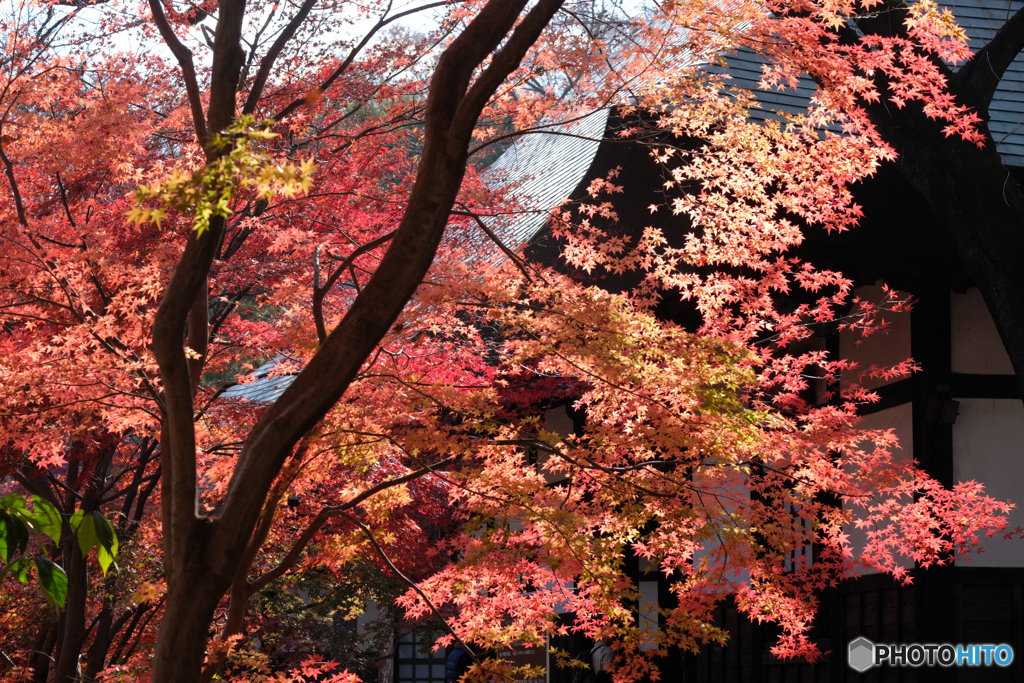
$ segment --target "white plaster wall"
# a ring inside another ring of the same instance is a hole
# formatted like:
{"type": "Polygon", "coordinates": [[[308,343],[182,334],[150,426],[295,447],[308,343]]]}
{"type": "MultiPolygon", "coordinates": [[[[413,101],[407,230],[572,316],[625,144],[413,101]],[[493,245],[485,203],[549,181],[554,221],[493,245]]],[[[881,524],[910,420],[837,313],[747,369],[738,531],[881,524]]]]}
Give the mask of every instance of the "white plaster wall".
{"type": "MultiPolygon", "coordinates": [[[[1008,515],[1008,530],[1024,525],[1024,428],[1024,405],[1016,399],[960,399],[959,415],[953,429],[953,473],[955,482],[974,480],[985,485],[987,494],[998,500],[1008,501],[1017,505],[1008,515]]],[[[972,554],[967,562],[958,561],[957,565],[979,567],[1024,567],[1024,540],[1003,538],[1001,533],[989,538],[982,538],[981,545],[984,551],[981,555],[972,554]]]]}
{"type": "Polygon", "coordinates": [[[575,591],[575,581],[566,581],[561,586],[561,593],[565,596],[566,600],[560,600],[554,604],[554,614],[565,614],[570,613],[571,610],[569,609],[571,600],[575,591]]]}
{"type": "MultiPolygon", "coordinates": [[[[891,367],[911,358],[911,333],[910,312],[891,313],[886,312],[881,317],[890,324],[888,330],[884,332],[878,331],[864,338],[858,330],[844,330],[839,334],[840,357],[857,363],[857,368],[849,379],[856,381],[860,373],[865,371],[873,364],[879,367],[891,367]]],[[[854,294],[863,300],[878,303],[885,299],[882,287],[878,285],[857,288],[854,294]]],[[[874,389],[896,380],[887,380],[880,378],[865,378],[859,383],[866,388],[874,389]]],[[[904,298],[910,295],[903,292],[897,292],[897,296],[904,298]]]]}
{"type": "Polygon", "coordinates": [[[361,636],[366,634],[368,624],[379,618],[379,608],[377,603],[373,600],[368,600],[364,606],[364,611],[356,617],[356,628],[357,634],[361,636]]]}
{"type": "MultiPolygon", "coordinates": [[[[900,448],[893,452],[893,459],[898,461],[913,458],[913,415],[911,402],[866,415],[859,426],[862,429],[894,429],[900,448]]],[[[856,528],[852,523],[847,531],[855,560],[859,561],[867,542],[867,530],[856,528]]],[[[861,575],[877,573],[877,570],[858,564],[854,573],[861,575]]],[[[910,558],[898,558],[900,566],[913,569],[914,563],[910,558]]],[[[855,507],[854,514],[860,514],[863,508],[855,507]]],[[[865,444],[866,449],[871,444],[865,444]]]]}
{"type": "MultiPolygon", "coordinates": [[[[561,405],[547,410],[543,418],[543,428],[548,431],[554,432],[564,439],[574,433],[574,424],[565,405],[561,405]]],[[[543,476],[550,485],[568,479],[563,473],[552,473],[544,470],[543,476]]],[[[552,456],[542,451],[538,454],[538,465],[542,465],[552,456]]]]}
{"type": "MultiPolygon", "coordinates": [[[[719,540],[714,535],[703,541],[702,546],[695,549],[691,560],[693,567],[697,567],[703,562],[711,563],[721,549],[719,540]]],[[[745,567],[740,567],[733,563],[729,563],[728,559],[723,574],[726,580],[737,586],[749,583],[751,574],[750,570],[745,567]]],[[[722,505],[726,514],[730,515],[739,514],[739,510],[732,503],[732,493],[723,493],[715,492],[714,494],[722,505]]],[[[648,571],[647,565],[641,564],[641,572],[648,571]]],[[[721,516],[718,521],[721,523],[721,516]]]]}
{"type": "Polygon", "coordinates": [[[658,598],[658,564],[640,556],[638,566],[641,577],[637,584],[640,595],[638,614],[638,625],[645,638],[641,646],[642,651],[653,649],[657,647],[655,638],[658,628],[659,609],[658,598]]]}
{"type": "Polygon", "coordinates": [[[951,323],[952,369],[953,373],[974,374],[1014,374],[1011,364],[991,316],[978,289],[973,287],[965,294],[951,293],[951,323]]]}
{"type": "MultiPolygon", "coordinates": [[[[826,394],[828,387],[821,368],[817,366],[811,366],[805,374],[817,378],[807,379],[814,406],[820,406],[826,402],[826,394]]],[[[788,353],[795,356],[816,351],[827,351],[826,339],[822,337],[810,337],[790,344],[786,349],[788,353]]]]}
{"type": "Polygon", "coordinates": [[[638,621],[638,626],[644,635],[644,639],[640,649],[646,651],[657,647],[655,637],[658,627],[658,580],[640,580],[638,587],[640,595],[638,621]]]}

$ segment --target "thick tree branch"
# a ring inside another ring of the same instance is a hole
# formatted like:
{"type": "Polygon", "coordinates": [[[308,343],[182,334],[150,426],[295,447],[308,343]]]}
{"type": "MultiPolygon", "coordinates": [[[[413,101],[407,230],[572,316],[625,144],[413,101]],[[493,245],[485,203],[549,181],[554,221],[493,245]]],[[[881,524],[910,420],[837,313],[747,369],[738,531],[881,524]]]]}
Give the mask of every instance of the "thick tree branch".
{"type": "MultiPolygon", "coordinates": [[[[82,556],[75,537],[70,532],[70,527],[65,524],[64,530],[68,538],[62,538],[62,552],[67,561],[66,568],[68,580],[64,611],[63,637],[55,666],[54,683],[70,683],[78,679],[79,656],[88,634],[85,626],[87,599],[89,590],[88,577],[89,570],[87,560],[82,556]]],[[[92,513],[96,508],[117,447],[106,449],[97,456],[97,465],[92,471],[79,508],[86,513],[92,513]]]]}
{"type": "MultiPolygon", "coordinates": [[[[226,223],[219,219],[201,239],[192,233],[157,313],[153,328],[153,350],[161,369],[166,397],[162,459],[171,489],[163,504],[173,506],[164,534],[171,532],[171,569],[166,610],[153,660],[153,683],[169,683],[200,678],[206,639],[205,627],[237,571],[271,487],[296,444],[324,417],[346,390],[422,282],[434,258],[465,175],[468,149],[476,119],[468,115],[481,109],[504,78],[518,66],[530,36],[537,36],[562,0],[541,0],[486,70],[483,82],[474,86],[471,104],[462,106],[472,74],[505,39],[528,0],[490,0],[464,31],[451,43],[439,60],[428,93],[423,151],[405,214],[381,263],[336,328],[282,396],[258,419],[241,451],[217,520],[199,520],[196,508],[196,462],[192,399],[182,341],[185,318],[206,279],[226,223]]],[[[234,88],[227,90],[232,72],[236,80],[244,54],[233,61],[228,51],[237,50],[242,0],[223,0],[215,45],[209,128],[219,130],[230,122],[234,105],[234,88]]]]}
{"type": "Polygon", "coordinates": [[[158,464],[153,478],[147,485],[138,497],[135,506],[135,511],[130,520],[129,524],[126,528],[126,533],[130,535],[134,533],[140,525],[147,501],[161,479],[161,465],[158,464]]]}
{"type": "MultiPolygon", "coordinates": [[[[461,130],[467,127],[472,128],[487,102],[507,76],[519,66],[527,51],[535,44],[541,33],[561,6],[563,0],[541,0],[527,15],[513,33],[506,43],[494,56],[491,62],[468,91],[464,99],[460,102],[452,124],[452,130],[461,130]]],[[[473,64],[481,63],[482,57],[473,64]]],[[[516,10],[517,17],[520,10],[516,10]]]]}
{"type": "Polygon", "coordinates": [[[242,114],[252,114],[255,110],[273,66],[277,58],[287,43],[292,38],[315,4],[317,0],[305,0],[297,12],[274,42],[264,57],[260,60],[260,65],[242,110],[242,114]]]}
{"type": "MultiPolygon", "coordinates": [[[[328,518],[337,516],[343,511],[351,508],[378,492],[415,479],[456,458],[449,458],[431,466],[379,484],[360,494],[341,506],[331,507],[322,510],[294,544],[284,559],[272,570],[259,577],[251,584],[247,582],[247,577],[258,552],[263,546],[272,527],[278,505],[296,475],[303,465],[303,457],[298,453],[282,473],[268,499],[260,520],[232,582],[227,616],[221,635],[222,642],[243,631],[247,603],[252,595],[270,582],[279,577],[292,567],[312,537],[328,518]]],[[[202,683],[208,683],[218,674],[226,659],[227,651],[219,647],[215,654],[208,656],[208,663],[203,672],[202,683]]],[[[307,449],[310,437],[305,437],[300,453],[307,449]]]]}
{"type": "Polygon", "coordinates": [[[157,441],[147,436],[140,447],[137,451],[138,463],[134,469],[132,481],[125,491],[125,499],[123,503],[121,511],[122,515],[125,519],[129,519],[132,511],[132,506],[135,501],[144,480],[145,471],[158,445],[157,441]]]}
{"type": "Polygon", "coordinates": [[[7,155],[3,147],[2,143],[0,143],[0,160],[4,164],[5,174],[7,177],[11,188],[19,223],[24,227],[28,227],[27,218],[23,202],[15,175],[14,174],[13,163],[7,155]]]}
{"type": "MultiPolygon", "coordinates": [[[[314,431],[305,437],[296,452],[283,469],[267,499],[261,517],[235,574],[230,588],[228,609],[220,640],[224,643],[231,637],[242,632],[248,600],[252,593],[247,582],[249,573],[257,555],[265,542],[272,528],[280,502],[297,475],[304,465],[305,456],[313,439],[314,431]]],[[[220,647],[207,656],[207,663],[203,671],[201,683],[209,683],[220,671],[227,657],[227,649],[220,647]]]]}
{"type": "MultiPolygon", "coordinates": [[[[141,618],[150,608],[150,603],[145,603],[132,610],[127,611],[121,616],[130,615],[131,620],[121,637],[111,657],[111,661],[116,661],[120,658],[123,651],[141,618]]],[[[124,625],[119,618],[118,630],[124,625]]]]}
{"type": "Polygon", "coordinates": [[[56,172],[55,175],[63,208],[71,226],[77,228],[77,225],[72,215],[68,202],[67,193],[60,176],[60,172],[56,172]]]}
{"type": "Polygon", "coordinates": [[[193,397],[191,373],[183,342],[186,321],[200,292],[207,286],[208,273],[225,225],[224,219],[219,217],[211,221],[210,231],[201,236],[190,232],[184,253],[168,285],[153,323],[153,351],[161,370],[164,392],[163,430],[161,437],[162,481],[165,548],[170,552],[165,562],[174,563],[174,558],[188,556],[186,551],[198,513],[193,397]]]}
{"type": "Polygon", "coordinates": [[[190,382],[190,389],[194,399],[199,386],[209,351],[209,310],[208,287],[201,287],[188,314],[187,330],[188,328],[187,345],[193,353],[187,359],[189,368],[190,382]]]}
{"type": "Polygon", "coordinates": [[[328,292],[332,289],[340,275],[361,255],[390,241],[396,232],[392,231],[355,249],[334,271],[321,288],[319,281],[319,261],[315,265],[317,269],[314,285],[312,307],[314,320],[319,341],[321,345],[327,338],[327,333],[323,317],[323,300],[328,292]]]}
{"type": "MultiPolygon", "coordinates": [[[[381,263],[338,327],[330,334],[318,352],[281,397],[261,418],[254,428],[240,456],[216,528],[214,545],[224,550],[223,560],[232,564],[242,551],[239,531],[251,529],[259,515],[263,499],[292,447],[337,401],[416,290],[432,262],[465,173],[467,149],[475,122],[464,107],[458,123],[453,119],[465,95],[472,72],[503,39],[525,5],[525,0],[491,0],[441,57],[431,83],[427,106],[425,143],[421,162],[405,215],[381,263]]],[[[539,18],[553,15],[561,0],[546,0],[528,16],[529,31],[517,30],[513,37],[515,50],[502,50],[503,57],[489,67],[488,81],[496,90],[500,68],[506,76],[519,65],[511,56],[525,53],[524,37],[540,32],[539,18]]],[[[484,94],[480,87],[473,92],[478,101],[484,94]]]]}
{"type": "MultiPolygon", "coordinates": [[[[245,62],[245,52],[241,44],[246,5],[245,0],[222,0],[219,4],[219,14],[214,40],[207,120],[207,126],[215,134],[225,130],[231,123],[235,116],[237,91],[241,69],[245,62]]],[[[208,160],[222,154],[224,150],[207,150],[208,160]]]]}

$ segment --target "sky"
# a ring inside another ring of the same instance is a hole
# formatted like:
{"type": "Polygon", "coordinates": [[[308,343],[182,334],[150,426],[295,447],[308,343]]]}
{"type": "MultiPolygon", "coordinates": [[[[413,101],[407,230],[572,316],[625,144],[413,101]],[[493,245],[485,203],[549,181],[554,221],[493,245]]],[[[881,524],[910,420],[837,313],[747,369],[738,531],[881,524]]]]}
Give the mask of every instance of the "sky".
{"type": "MultiPolygon", "coordinates": [[[[111,53],[154,54],[173,62],[173,56],[162,40],[146,38],[139,30],[130,30],[108,37],[104,49],[111,53]]],[[[191,50],[197,67],[208,66],[211,54],[203,34],[203,25],[212,38],[217,23],[213,17],[208,17],[199,24],[186,31],[177,30],[178,35],[191,50]]],[[[436,10],[427,10],[395,21],[393,25],[403,26],[414,32],[427,32],[437,27],[439,22],[436,10]]],[[[102,6],[82,9],[79,14],[80,21],[87,25],[95,25],[104,12],[116,11],[118,5],[124,6],[123,0],[111,0],[102,6]]],[[[369,17],[352,23],[336,36],[358,41],[370,30],[377,21],[376,17],[369,17]]],[[[394,3],[388,17],[427,3],[431,0],[406,0],[394,3]]],[[[183,3],[175,2],[176,7],[181,7],[183,3]]],[[[264,11],[259,23],[267,15],[264,11]]]]}

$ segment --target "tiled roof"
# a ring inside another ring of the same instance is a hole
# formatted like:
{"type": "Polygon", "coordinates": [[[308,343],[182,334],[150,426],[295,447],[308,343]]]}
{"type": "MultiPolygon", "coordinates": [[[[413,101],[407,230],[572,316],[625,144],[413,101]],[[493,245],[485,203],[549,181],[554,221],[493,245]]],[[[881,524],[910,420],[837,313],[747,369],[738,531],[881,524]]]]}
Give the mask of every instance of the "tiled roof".
{"type": "MultiPolygon", "coordinates": [[[[991,132],[1005,164],[1024,168],[1024,55],[1019,54],[1004,75],[989,107],[991,132]]],[[[751,50],[741,49],[727,57],[727,71],[732,80],[730,84],[755,91],[764,109],[751,111],[751,117],[762,120],[776,112],[798,113],[804,110],[816,86],[809,77],[802,77],[797,88],[780,92],[760,90],[758,86],[762,73],[762,59],[751,50]]],[[[1024,0],[962,0],[944,3],[968,34],[970,48],[975,52],[987,43],[1004,23],[1024,4],[1024,0]]],[[[722,69],[716,66],[713,70],[721,73],[722,69]]]]}
{"type": "MultiPolygon", "coordinates": [[[[544,227],[549,209],[574,193],[585,176],[606,132],[609,111],[602,110],[577,122],[559,134],[539,133],[523,136],[494,163],[485,176],[499,182],[505,180],[521,182],[516,195],[529,212],[502,221],[495,231],[505,244],[515,250],[521,248],[544,227]]],[[[1024,56],[1019,55],[1004,75],[990,106],[990,128],[1005,164],[1024,167],[1024,56]]],[[[762,58],[750,50],[742,49],[727,57],[727,71],[733,85],[755,91],[762,108],[750,111],[754,119],[774,118],[775,113],[797,114],[804,111],[816,86],[808,76],[801,78],[797,88],[781,91],[765,91],[758,88],[762,73],[762,58]]],[[[961,0],[947,5],[967,32],[972,50],[977,50],[986,43],[1012,14],[1024,4],[1024,0],[961,0]]],[[[722,73],[722,67],[713,64],[709,69],[722,73]]]]}
{"type": "MultiPolygon", "coordinates": [[[[1003,76],[989,109],[990,117],[990,130],[1005,164],[1012,166],[1024,167],[1024,56],[1019,53],[1003,76]]],[[[1024,5],[1024,0],[968,0],[945,3],[969,36],[971,49],[976,51],[990,40],[1004,23],[1024,5]]]]}
{"type": "Polygon", "coordinates": [[[273,377],[268,376],[280,358],[275,358],[262,365],[249,376],[258,378],[253,381],[243,384],[236,384],[226,389],[221,395],[221,399],[241,399],[268,403],[272,403],[278,399],[295,379],[296,375],[285,375],[273,377]]]}
{"type": "Polygon", "coordinates": [[[761,106],[750,111],[750,117],[761,121],[770,118],[776,112],[790,114],[806,113],[807,105],[816,88],[815,83],[806,75],[801,76],[796,89],[778,90],[762,90],[757,87],[762,75],[763,59],[751,50],[743,48],[726,56],[727,68],[716,64],[707,66],[708,71],[715,73],[725,73],[730,77],[729,86],[755,91],[757,99],[761,106]]]}
{"type": "MultiPolygon", "coordinates": [[[[525,212],[496,222],[493,231],[512,250],[519,250],[544,228],[551,208],[572,195],[585,177],[605,136],[610,110],[602,109],[582,118],[565,128],[556,128],[523,136],[507,149],[486,172],[485,178],[494,183],[519,182],[516,194],[525,212]]],[[[1024,58],[1019,54],[1004,76],[990,106],[991,130],[1004,161],[1007,165],[1024,167],[1024,58]]],[[[762,73],[762,59],[752,51],[744,49],[729,55],[727,72],[735,86],[755,90],[763,109],[751,111],[751,117],[763,120],[776,112],[797,113],[804,112],[815,85],[809,77],[803,77],[795,90],[765,91],[757,87],[762,73]]],[[[988,41],[1009,17],[1024,4],[1024,0],[962,0],[946,4],[969,35],[971,49],[976,51],[988,41]]],[[[294,376],[266,377],[276,362],[271,360],[252,373],[256,381],[233,386],[224,391],[222,397],[267,402],[274,402],[294,380],[294,376]]],[[[723,72],[719,66],[713,66],[713,70],[723,72]]]]}
{"type": "Polygon", "coordinates": [[[608,108],[594,112],[563,129],[553,128],[548,132],[531,133],[520,138],[501,155],[486,172],[485,179],[492,183],[519,182],[516,195],[526,212],[500,221],[494,231],[513,251],[520,249],[545,226],[550,210],[572,194],[586,174],[605,134],[609,113],[608,108]]]}

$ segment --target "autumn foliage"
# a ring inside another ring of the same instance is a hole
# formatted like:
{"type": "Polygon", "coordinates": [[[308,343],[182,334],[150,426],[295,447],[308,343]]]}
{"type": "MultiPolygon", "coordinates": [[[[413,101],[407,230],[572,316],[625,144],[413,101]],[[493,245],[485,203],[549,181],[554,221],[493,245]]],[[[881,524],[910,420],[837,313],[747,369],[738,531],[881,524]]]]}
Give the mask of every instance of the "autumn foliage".
{"type": "Polygon", "coordinates": [[[325,680],[350,681],[354,675],[300,647],[330,616],[298,624],[288,601],[313,590],[335,615],[396,598],[408,619],[445,621],[444,645],[458,640],[481,652],[567,630],[616,638],[619,682],[653,674],[653,654],[724,639],[709,615],[731,593],[748,616],[782,625],[777,655],[816,657],[807,633],[819,592],[848,576],[859,561],[908,581],[901,557],[925,566],[947,563],[1003,527],[1007,508],[972,481],[944,489],[912,462],[895,459],[893,433],[858,430],[857,405],[877,398],[854,381],[859,371],[897,375],[914,367],[858,369],[821,351],[801,352],[797,343],[827,328],[878,329],[906,301],[852,307],[850,280],[786,255],[808,229],[852,230],[860,214],[849,187],[895,155],[860,109],[866,101],[921,108],[958,136],[981,145],[976,116],[948,97],[935,59],[966,59],[963,31],[929,1],[914,5],[904,37],[851,39],[841,28],[873,3],[668,3],[628,18],[582,3],[437,2],[445,17],[429,35],[365,25],[391,10],[309,0],[300,6],[238,2],[79,6],[25,4],[4,15],[0,261],[0,465],[7,492],[36,495],[60,512],[64,534],[33,537],[31,551],[52,557],[69,577],[64,608],[52,609],[36,586],[4,578],[3,680],[106,680],[325,680]],[[560,263],[526,263],[519,244],[500,244],[501,227],[518,209],[515,184],[495,184],[477,159],[506,137],[613,104],[658,130],[650,152],[666,166],[668,203],[650,209],[678,216],[684,237],[622,232],[614,201],[627,179],[613,175],[591,185],[591,202],[553,209],[550,225],[563,250],[560,263]],[[745,116],[755,99],[701,66],[744,44],[765,55],[764,87],[787,87],[806,71],[820,84],[808,115],[758,125],[745,116]],[[639,593],[622,568],[627,549],[651,561],[674,582],[658,634],[642,631],[631,607],[639,593]],[[116,569],[100,572],[101,547],[83,558],[70,520],[95,512],[112,521],[119,543],[116,569]],[[249,373],[270,358],[283,392],[274,404],[225,398],[223,385],[256,381],[249,373]],[[553,405],[570,405],[581,425],[573,435],[548,430],[541,415],[553,405]],[[166,46],[169,52],[112,52],[101,41],[112,34],[166,46]],[[698,313],[697,326],[657,315],[668,300],[698,313]],[[869,529],[865,556],[854,558],[847,534],[852,525],[869,529]],[[809,375],[828,384],[827,401],[809,399],[809,375]],[[796,291],[803,304],[782,311],[777,298],[796,291]],[[629,286],[601,288],[591,284],[597,272],[629,286]],[[568,626],[553,618],[556,605],[574,614],[568,626]]]}

